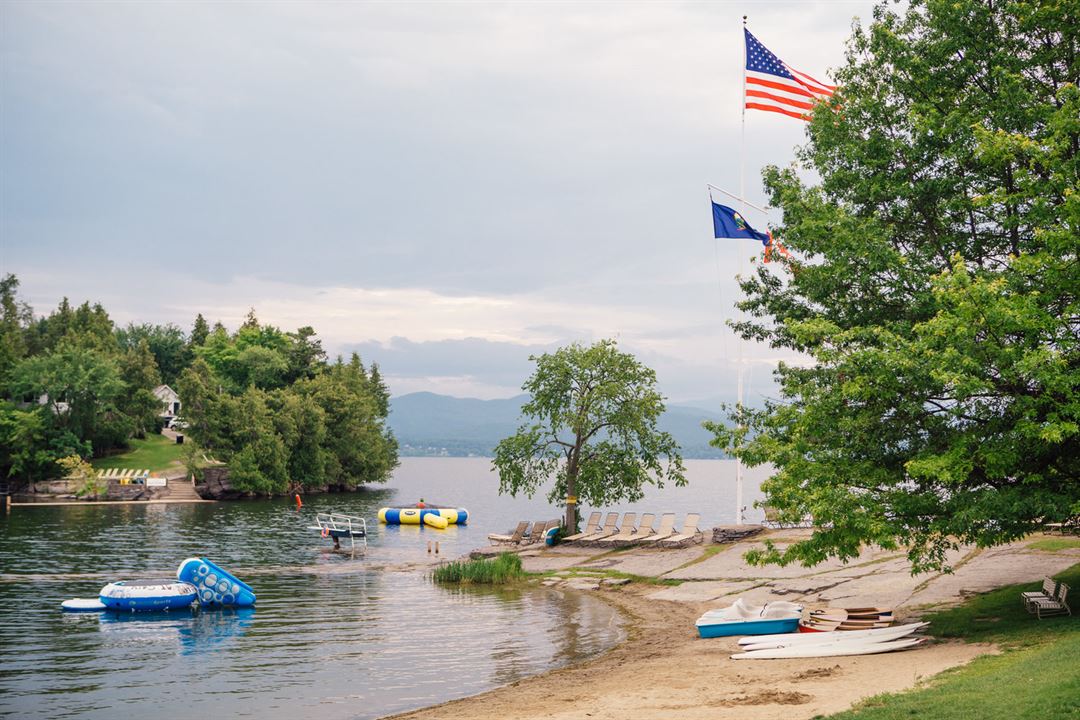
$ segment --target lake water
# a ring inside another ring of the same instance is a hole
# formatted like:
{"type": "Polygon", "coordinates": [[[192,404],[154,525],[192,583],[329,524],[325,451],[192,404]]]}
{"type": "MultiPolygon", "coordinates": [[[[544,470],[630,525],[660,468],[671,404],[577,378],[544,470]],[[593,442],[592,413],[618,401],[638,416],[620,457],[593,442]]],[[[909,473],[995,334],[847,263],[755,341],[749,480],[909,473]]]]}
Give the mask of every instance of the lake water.
{"type": "MultiPolygon", "coordinates": [[[[548,589],[450,589],[430,583],[425,573],[406,566],[429,561],[427,541],[439,540],[442,557],[456,557],[486,543],[486,533],[509,529],[520,519],[547,519],[561,515],[538,494],[534,499],[500,497],[489,460],[478,458],[404,458],[387,487],[350,494],[309,497],[300,511],[289,499],[192,505],[17,507],[0,520],[0,715],[23,718],[174,718],[240,716],[264,718],[372,718],[476,693],[600,653],[624,637],[619,616],[605,604],[590,597],[548,589]],[[158,615],[62,614],[58,604],[69,597],[94,597],[103,585],[114,580],[174,576],[177,564],[191,556],[207,556],[253,585],[258,595],[257,608],[237,611],[185,611],[158,615]],[[381,526],[374,520],[379,506],[415,502],[420,498],[469,508],[470,524],[441,531],[413,526],[381,526]],[[329,543],[307,528],[316,512],[333,510],[363,516],[369,521],[369,548],[361,555],[330,551],[329,543]]],[[[647,512],[702,512],[702,528],[734,521],[734,464],[729,461],[687,461],[690,486],[649,491],[644,501],[611,510],[647,512]]],[[[747,505],[755,501],[762,470],[747,471],[747,505]]]]}

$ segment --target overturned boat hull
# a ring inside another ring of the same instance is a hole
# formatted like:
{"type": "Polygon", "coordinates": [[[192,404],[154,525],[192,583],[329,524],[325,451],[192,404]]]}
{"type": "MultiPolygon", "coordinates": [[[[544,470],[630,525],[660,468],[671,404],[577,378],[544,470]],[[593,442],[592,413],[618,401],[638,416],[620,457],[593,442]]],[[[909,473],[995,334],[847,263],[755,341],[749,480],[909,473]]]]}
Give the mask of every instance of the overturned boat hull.
{"type": "Polygon", "coordinates": [[[697,629],[701,638],[711,638],[738,635],[763,635],[787,633],[793,633],[798,626],[799,616],[788,618],[772,618],[751,620],[743,619],[734,619],[728,620],[703,618],[697,622],[697,629]]]}

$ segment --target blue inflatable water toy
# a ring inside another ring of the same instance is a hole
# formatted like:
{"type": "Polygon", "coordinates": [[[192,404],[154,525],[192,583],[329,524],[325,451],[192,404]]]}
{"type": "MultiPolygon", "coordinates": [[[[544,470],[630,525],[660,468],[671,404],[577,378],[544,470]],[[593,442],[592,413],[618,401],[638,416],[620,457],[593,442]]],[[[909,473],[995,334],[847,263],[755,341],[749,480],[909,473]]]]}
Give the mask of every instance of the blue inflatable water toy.
{"type": "Polygon", "coordinates": [[[159,610],[166,610],[189,607],[196,601],[196,587],[186,582],[175,582],[171,580],[136,580],[115,582],[107,585],[100,591],[99,599],[106,609],[140,612],[159,610]]]}
{"type": "Polygon", "coordinates": [[[177,571],[177,579],[195,586],[199,603],[204,607],[226,606],[235,607],[245,607],[255,605],[256,597],[253,588],[207,559],[203,558],[189,558],[182,562],[177,571]]]}

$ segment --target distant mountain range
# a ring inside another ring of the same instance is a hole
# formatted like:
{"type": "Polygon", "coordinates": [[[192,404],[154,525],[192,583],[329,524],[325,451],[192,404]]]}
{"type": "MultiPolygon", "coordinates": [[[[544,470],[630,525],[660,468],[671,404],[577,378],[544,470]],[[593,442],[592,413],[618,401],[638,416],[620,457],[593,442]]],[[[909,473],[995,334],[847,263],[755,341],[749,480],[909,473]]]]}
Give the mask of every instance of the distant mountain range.
{"type": "MultiPolygon", "coordinates": [[[[490,456],[499,441],[515,432],[520,422],[520,407],[529,399],[526,394],[507,399],[483,400],[451,397],[427,392],[419,392],[391,398],[389,424],[398,440],[401,456],[490,456]]],[[[669,405],[660,422],[661,429],[671,433],[681,447],[684,458],[722,458],[724,453],[708,445],[712,435],[700,426],[704,420],[720,421],[724,419],[720,413],[684,405],[669,405]]]]}

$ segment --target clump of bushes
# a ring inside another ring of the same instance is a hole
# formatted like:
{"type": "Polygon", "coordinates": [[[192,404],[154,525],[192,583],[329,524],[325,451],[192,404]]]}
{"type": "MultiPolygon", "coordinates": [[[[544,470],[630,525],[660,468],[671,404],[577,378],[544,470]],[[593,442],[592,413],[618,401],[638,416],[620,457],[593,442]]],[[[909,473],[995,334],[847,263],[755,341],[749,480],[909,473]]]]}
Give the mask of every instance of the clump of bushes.
{"type": "Polygon", "coordinates": [[[78,483],[74,493],[79,498],[88,497],[92,499],[96,499],[106,494],[108,487],[107,483],[91,465],[78,455],[72,455],[56,460],[56,464],[63,469],[67,478],[74,480],[78,483]]]}
{"type": "Polygon", "coordinates": [[[464,561],[455,561],[436,568],[432,575],[434,581],[439,583],[476,584],[506,584],[525,577],[520,557],[510,553],[503,553],[493,559],[480,559],[464,561]]]}

